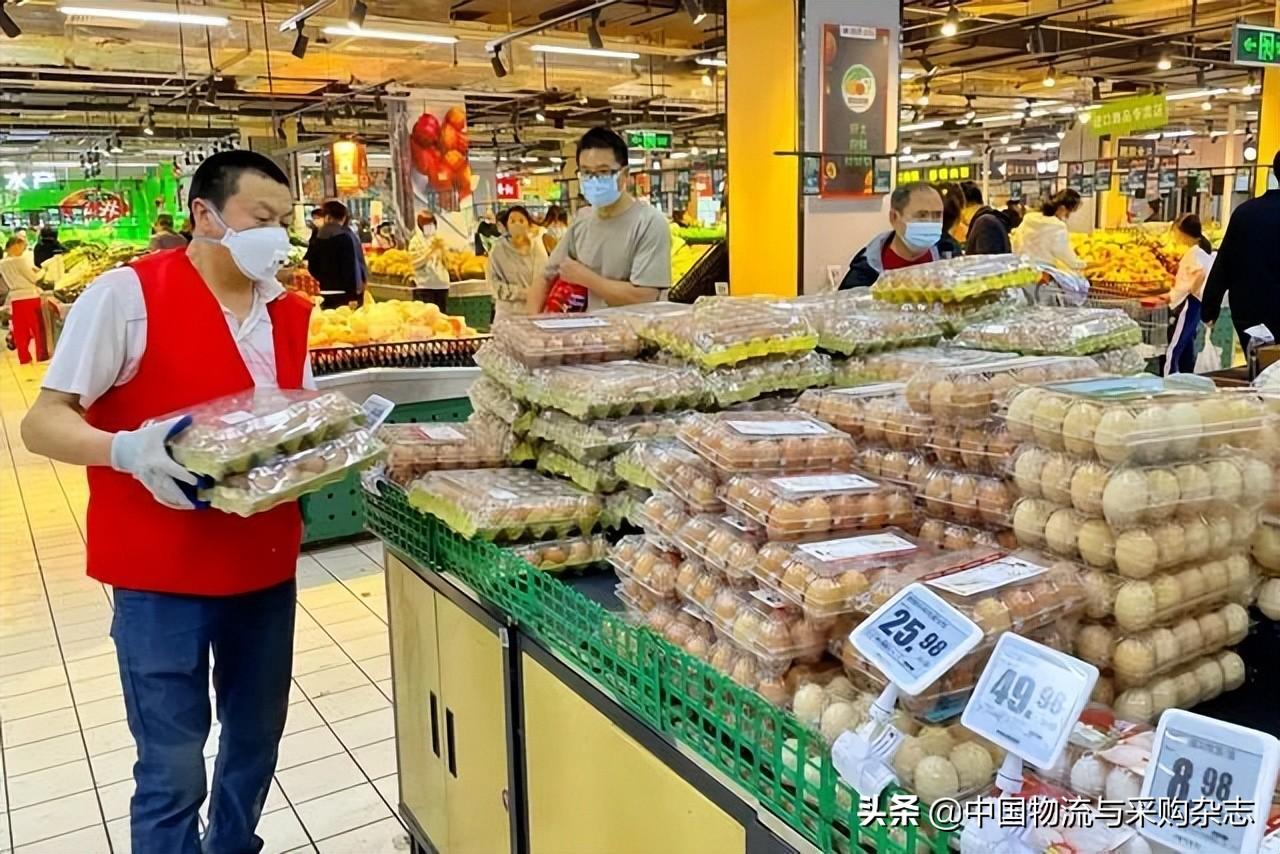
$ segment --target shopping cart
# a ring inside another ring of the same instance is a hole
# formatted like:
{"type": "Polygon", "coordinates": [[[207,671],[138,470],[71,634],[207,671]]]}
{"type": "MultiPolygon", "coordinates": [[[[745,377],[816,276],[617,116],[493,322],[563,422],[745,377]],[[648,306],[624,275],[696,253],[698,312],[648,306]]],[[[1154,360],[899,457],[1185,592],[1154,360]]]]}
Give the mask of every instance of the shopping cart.
{"type": "Polygon", "coordinates": [[[1138,324],[1142,331],[1143,344],[1153,349],[1144,352],[1148,359],[1166,351],[1169,343],[1169,320],[1170,314],[1167,294],[1137,297],[1118,297],[1099,294],[1091,290],[1084,303],[1092,307],[1119,310],[1123,311],[1138,324]]]}

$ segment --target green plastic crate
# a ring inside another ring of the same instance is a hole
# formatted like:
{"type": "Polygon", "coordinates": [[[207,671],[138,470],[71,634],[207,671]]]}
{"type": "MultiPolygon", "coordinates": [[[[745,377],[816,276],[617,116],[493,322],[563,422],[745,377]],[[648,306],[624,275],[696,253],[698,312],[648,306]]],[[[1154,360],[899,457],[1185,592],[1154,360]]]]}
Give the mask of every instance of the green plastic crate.
{"type": "Polygon", "coordinates": [[[487,332],[490,328],[494,311],[492,297],[485,295],[458,297],[451,296],[447,299],[446,308],[446,314],[463,317],[467,325],[480,332],[487,332]]]}

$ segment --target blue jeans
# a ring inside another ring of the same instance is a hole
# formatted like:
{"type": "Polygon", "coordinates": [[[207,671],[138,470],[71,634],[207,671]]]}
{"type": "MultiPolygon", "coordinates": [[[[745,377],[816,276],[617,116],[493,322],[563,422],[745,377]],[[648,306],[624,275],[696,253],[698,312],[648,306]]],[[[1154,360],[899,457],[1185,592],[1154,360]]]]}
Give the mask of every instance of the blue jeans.
{"type": "Polygon", "coordinates": [[[145,854],[258,854],[264,843],[254,834],[275,769],[279,742],[285,724],[291,676],[296,584],[291,581],[266,590],[225,598],[186,596],[116,589],[112,634],[117,650],[128,723],[139,753],[134,769],[135,791],[131,803],[132,852],[145,854]],[[212,724],[209,691],[211,649],[213,654],[212,678],[221,731],[211,790],[207,790],[203,750],[212,724]],[[196,818],[207,791],[211,791],[208,829],[202,847],[196,818]]]}

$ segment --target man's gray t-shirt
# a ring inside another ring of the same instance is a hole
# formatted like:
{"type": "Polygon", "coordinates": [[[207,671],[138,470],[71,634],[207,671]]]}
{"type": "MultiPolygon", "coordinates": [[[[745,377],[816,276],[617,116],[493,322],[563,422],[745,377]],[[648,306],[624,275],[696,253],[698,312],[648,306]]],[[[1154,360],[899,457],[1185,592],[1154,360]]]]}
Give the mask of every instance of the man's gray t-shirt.
{"type": "MultiPolygon", "coordinates": [[[[671,239],[666,216],[645,202],[635,201],[623,212],[615,217],[601,218],[593,207],[580,210],[549,258],[546,269],[547,279],[554,280],[560,265],[566,258],[574,258],[605,278],[664,290],[671,287],[671,239]]],[[[589,297],[588,310],[606,307],[604,300],[591,293],[589,297]]]]}

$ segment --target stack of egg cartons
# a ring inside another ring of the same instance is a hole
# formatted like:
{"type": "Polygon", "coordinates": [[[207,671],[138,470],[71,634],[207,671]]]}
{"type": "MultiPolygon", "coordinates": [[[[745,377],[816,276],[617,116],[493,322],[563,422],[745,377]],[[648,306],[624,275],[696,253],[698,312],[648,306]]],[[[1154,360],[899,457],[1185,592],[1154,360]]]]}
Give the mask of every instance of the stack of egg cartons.
{"type": "Polygon", "coordinates": [[[1013,523],[1019,542],[1076,561],[1089,594],[1088,621],[1077,634],[1075,654],[1104,671],[1094,698],[1112,704],[1124,720],[1149,721],[1170,707],[1187,708],[1240,685],[1244,679],[1243,661],[1227,648],[1241,641],[1250,629],[1246,607],[1253,597],[1256,575],[1247,550],[1258,524],[1259,507],[1272,490],[1272,470],[1258,451],[1272,426],[1259,397],[1248,391],[1191,389],[1154,378],[1135,380],[1113,378],[1025,388],[1011,398],[1006,417],[1010,434],[1023,443],[1013,459],[1014,484],[1022,497],[1014,508],[1013,523]]]}

